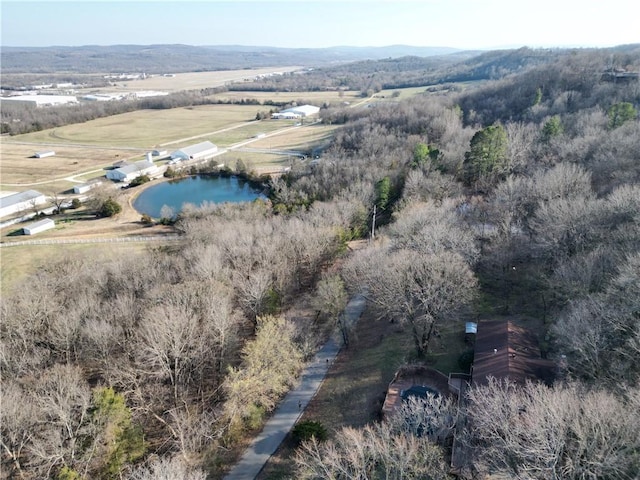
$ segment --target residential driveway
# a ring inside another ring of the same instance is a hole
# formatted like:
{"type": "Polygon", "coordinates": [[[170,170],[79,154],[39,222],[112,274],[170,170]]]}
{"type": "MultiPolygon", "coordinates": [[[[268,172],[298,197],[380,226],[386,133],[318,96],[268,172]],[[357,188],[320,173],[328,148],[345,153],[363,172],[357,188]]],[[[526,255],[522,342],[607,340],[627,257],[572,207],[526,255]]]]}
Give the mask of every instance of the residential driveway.
{"type": "MultiPolygon", "coordinates": [[[[325,377],[329,367],[342,346],[336,335],[330,338],[316,355],[312,361],[304,370],[298,385],[287,394],[261,432],[247,449],[240,460],[233,468],[225,478],[225,480],[248,480],[255,479],[271,456],[273,454],[300,417],[309,402],[316,393],[325,377]]],[[[352,298],[345,309],[344,313],[348,322],[354,323],[358,320],[365,308],[366,300],[364,296],[360,294],[352,298]]]]}

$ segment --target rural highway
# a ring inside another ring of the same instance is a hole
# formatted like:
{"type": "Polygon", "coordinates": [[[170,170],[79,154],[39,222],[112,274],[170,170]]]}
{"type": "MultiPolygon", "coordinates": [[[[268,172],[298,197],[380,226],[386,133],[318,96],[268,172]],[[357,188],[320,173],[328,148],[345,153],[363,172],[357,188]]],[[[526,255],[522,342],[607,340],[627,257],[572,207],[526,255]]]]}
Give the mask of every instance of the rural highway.
{"type": "MultiPolygon", "coordinates": [[[[247,449],[240,460],[224,478],[224,480],[251,480],[256,478],[266,463],[279,446],[301,416],[309,402],[315,395],[323,381],[330,366],[335,359],[341,347],[341,341],[335,333],[324,345],[311,362],[304,370],[297,386],[291,390],[280,404],[261,432],[247,449]]],[[[346,321],[351,324],[357,322],[365,308],[366,300],[364,294],[358,294],[351,299],[344,311],[346,321]]]]}

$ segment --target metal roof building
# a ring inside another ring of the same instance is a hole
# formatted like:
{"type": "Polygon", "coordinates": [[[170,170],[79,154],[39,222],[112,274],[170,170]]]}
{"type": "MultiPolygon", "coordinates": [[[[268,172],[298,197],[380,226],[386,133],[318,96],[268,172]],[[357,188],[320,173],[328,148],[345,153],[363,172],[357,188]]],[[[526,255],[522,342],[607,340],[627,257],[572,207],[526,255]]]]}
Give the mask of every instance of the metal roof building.
{"type": "Polygon", "coordinates": [[[39,221],[35,222],[23,227],[23,231],[25,235],[34,235],[43,231],[51,229],[55,227],[55,222],[50,219],[44,219],[39,221]]]}
{"type": "Polygon", "coordinates": [[[117,181],[130,181],[142,175],[151,175],[157,172],[158,168],[154,163],[147,160],[143,160],[111,170],[106,173],[106,178],[117,181]]]}
{"type": "Polygon", "coordinates": [[[5,97],[0,98],[2,103],[35,107],[43,107],[67,104],[78,103],[78,99],[74,96],[52,95],[17,95],[19,96],[5,97]]]}
{"type": "Polygon", "coordinates": [[[185,147],[171,153],[171,159],[192,160],[205,160],[213,157],[218,152],[218,147],[209,141],[205,141],[200,143],[185,147]]]}
{"type": "Polygon", "coordinates": [[[41,204],[46,203],[46,198],[44,194],[34,190],[29,190],[17,193],[0,198],[0,218],[11,214],[20,212],[41,204]]]}

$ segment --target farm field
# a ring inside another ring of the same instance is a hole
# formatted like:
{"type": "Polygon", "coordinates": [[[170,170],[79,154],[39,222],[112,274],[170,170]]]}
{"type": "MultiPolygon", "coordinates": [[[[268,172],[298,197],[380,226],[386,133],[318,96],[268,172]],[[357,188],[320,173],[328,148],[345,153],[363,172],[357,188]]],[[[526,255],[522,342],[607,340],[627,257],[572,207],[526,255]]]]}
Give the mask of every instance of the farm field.
{"type": "MultiPolygon", "coordinates": [[[[80,146],[64,145],[13,143],[18,137],[14,137],[8,141],[3,141],[0,145],[0,168],[2,172],[2,189],[15,190],[11,185],[30,185],[36,187],[38,183],[52,184],[52,180],[61,179],[83,171],[99,169],[116,161],[132,157],[142,157],[144,150],[138,149],[101,148],[80,146]],[[55,150],[56,156],[41,158],[31,158],[35,152],[42,150],[55,150]]],[[[64,185],[72,186],[74,183],[62,181],[64,185]]],[[[96,173],[92,176],[98,176],[104,173],[96,173]]]]}
{"type": "Polygon", "coordinates": [[[155,75],[145,79],[137,80],[116,81],[114,86],[91,89],[91,92],[129,92],[147,90],[156,90],[170,92],[218,87],[231,82],[241,82],[245,79],[276,72],[288,72],[300,70],[301,66],[284,66],[280,67],[267,67],[255,69],[227,70],[221,71],[176,73],[169,77],[155,75]]]}
{"type": "MultiPolygon", "coordinates": [[[[62,191],[72,187],[74,183],[63,179],[78,174],[77,180],[84,181],[104,175],[102,169],[120,160],[140,160],[148,149],[161,145],[169,151],[194,143],[209,140],[223,148],[245,141],[253,140],[258,133],[265,133],[267,137],[253,141],[250,147],[263,148],[304,150],[328,141],[336,126],[309,125],[269,136],[269,134],[293,126],[298,121],[290,120],[254,120],[258,106],[234,105],[209,105],[196,107],[165,110],[148,110],[133,112],[49,130],[11,137],[1,145],[2,190],[15,190],[15,186],[34,187],[44,185],[56,191],[62,191]],[[56,156],[39,159],[31,158],[35,151],[50,149],[56,152],[56,156]]],[[[257,158],[252,160],[258,164],[265,160],[268,168],[276,160],[275,165],[279,165],[283,159],[275,159],[269,154],[265,159],[257,158]]]]}
{"type": "Polygon", "coordinates": [[[11,142],[28,142],[52,144],[76,144],[115,147],[131,147],[149,149],[228,127],[239,123],[253,121],[260,106],[232,105],[205,105],[161,110],[141,110],[97,119],[82,123],[11,137],[11,142]]]}
{"type": "Polygon", "coordinates": [[[248,146],[252,148],[280,149],[285,150],[306,150],[328,143],[331,139],[335,131],[340,126],[332,125],[325,125],[319,124],[308,125],[298,128],[293,128],[288,131],[257,140],[248,146]]]}

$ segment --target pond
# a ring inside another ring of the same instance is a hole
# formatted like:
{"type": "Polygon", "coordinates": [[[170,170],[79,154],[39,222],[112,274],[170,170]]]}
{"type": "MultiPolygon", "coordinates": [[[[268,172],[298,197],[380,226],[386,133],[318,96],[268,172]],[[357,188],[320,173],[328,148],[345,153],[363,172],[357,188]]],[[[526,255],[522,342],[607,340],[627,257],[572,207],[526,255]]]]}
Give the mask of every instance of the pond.
{"type": "Polygon", "coordinates": [[[206,203],[245,202],[252,201],[258,198],[265,198],[260,189],[253,188],[249,182],[234,176],[228,177],[206,176],[197,175],[167,182],[147,188],[135,199],[133,206],[138,212],[160,219],[163,206],[169,206],[176,215],[181,211],[185,203],[189,203],[199,207],[206,203]]]}

